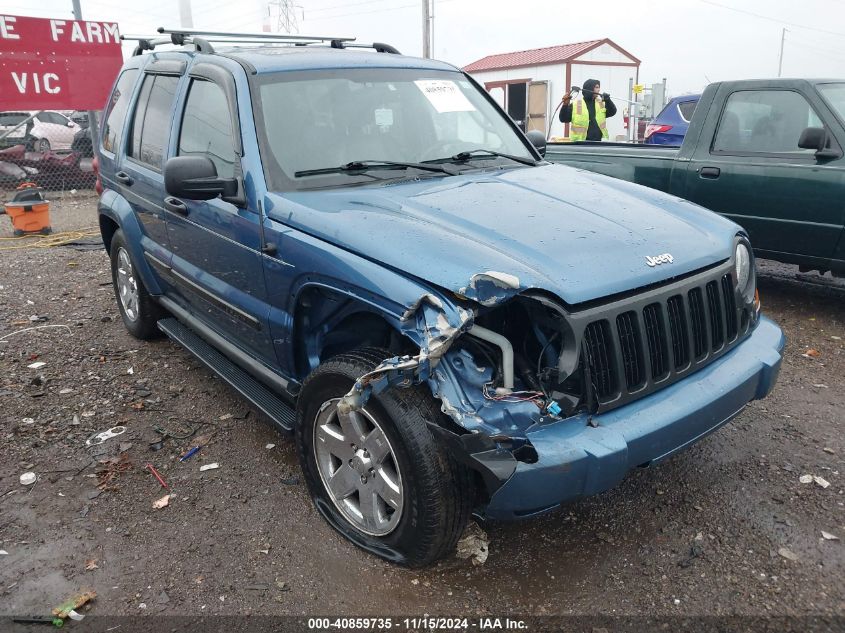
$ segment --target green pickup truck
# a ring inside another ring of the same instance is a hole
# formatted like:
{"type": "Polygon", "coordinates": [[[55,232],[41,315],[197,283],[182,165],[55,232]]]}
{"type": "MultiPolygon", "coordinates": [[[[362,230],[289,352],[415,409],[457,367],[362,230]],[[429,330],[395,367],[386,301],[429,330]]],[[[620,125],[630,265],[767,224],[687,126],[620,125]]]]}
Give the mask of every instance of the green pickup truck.
{"type": "Polygon", "coordinates": [[[546,159],[651,187],[690,200],[730,218],[745,228],[758,256],[799,265],[802,270],[830,271],[837,276],[845,275],[845,80],[774,79],[722,82],[709,85],[698,104],[681,147],[608,143],[572,143],[547,145],[546,159]]]}

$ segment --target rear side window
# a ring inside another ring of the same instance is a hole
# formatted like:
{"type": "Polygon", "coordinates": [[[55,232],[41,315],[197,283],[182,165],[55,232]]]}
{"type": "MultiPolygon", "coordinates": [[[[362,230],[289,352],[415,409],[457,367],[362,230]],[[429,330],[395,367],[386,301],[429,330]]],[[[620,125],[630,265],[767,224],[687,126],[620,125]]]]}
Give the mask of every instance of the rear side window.
{"type": "Polygon", "coordinates": [[[139,71],[135,69],[128,69],[121,74],[107,106],[107,111],[103,134],[103,149],[110,152],[116,152],[121,140],[122,131],[128,108],[132,90],[139,71]]]}
{"type": "Polygon", "coordinates": [[[127,151],[127,155],[157,171],[161,171],[167,143],[170,133],[171,114],[179,77],[162,75],[147,75],[144,80],[133,120],[131,141],[127,151]]]}
{"type": "Polygon", "coordinates": [[[212,82],[194,79],[190,87],[183,117],[178,148],[178,155],[206,155],[214,162],[218,176],[230,178],[234,176],[235,155],[230,114],[226,97],[222,89],[212,82]]]}
{"type": "Polygon", "coordinates": [[[698,101],[690,101],[680,102],[678,105],[678,109],[682,117],[687,123],[691,121],[692,117],[698,101]]]}
{"type": "Polygon", "coordinates": [[[798,148],[798,142],[803,130],[808,127],[816,127],[820,125],[818,117],[808,102],[800,93],[786,90],[735,91],[728,99],[717,130],[713,146],[713,152],[748,154],[752,153],[773,154],[813,154],[815,150],[798,148]]]}

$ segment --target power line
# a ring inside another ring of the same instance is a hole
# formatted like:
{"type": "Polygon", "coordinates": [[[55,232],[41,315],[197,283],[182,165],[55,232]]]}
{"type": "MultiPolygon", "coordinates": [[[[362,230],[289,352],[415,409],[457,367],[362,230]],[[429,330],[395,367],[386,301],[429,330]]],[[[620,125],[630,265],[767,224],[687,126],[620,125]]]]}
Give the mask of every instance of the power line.
{"type": "Polygon", "coordinates": [[[842,37],[845,37],[845,33],[831,31],[794,23],[781,19],[763,15],[729,6],[718,3],[711,0],[699,0],[703,3],[718,7],[724,9],[740,13],[762,19],[799,28],[842,37]]]}

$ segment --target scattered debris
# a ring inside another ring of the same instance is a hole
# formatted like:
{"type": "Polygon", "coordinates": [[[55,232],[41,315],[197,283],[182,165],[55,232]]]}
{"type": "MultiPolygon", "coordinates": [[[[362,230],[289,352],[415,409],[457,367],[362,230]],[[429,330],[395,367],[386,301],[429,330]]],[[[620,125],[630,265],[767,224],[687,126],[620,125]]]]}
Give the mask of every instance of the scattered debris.
{"type": "Polygon", "coordinates": [[[268,450],[275,448],[276,444],[270,443],[269,443],[264,447],[268,450]]]}
{"type": "Polygon", "coordinates": [[[70,616],[70,614],[98,596],[95,591],[86,591],[67,600],[52,610],[53,615],[62,620],[70,616]]]}
{"type": "MultiPolygon", "coordinates": [[[[93,435],[86,440],[86,446],[93,446],[101,444],[113,437],[115,437],[124,433],[127,428],[123,426],[118,426],[107,429],[107,430],[93,435]]],[[[85,415],[88,412],[84,412],[82,417],[91,417],[85,415]]]]}
{"type": "Polygon", "coordinates": [[[828,385],[820,383],[816,383],[818,384],[813,384],[813,387],[818,388],[822,388],[826,389],[829,388],[828,385]]]}
{"type": "Polygon", "coordinates": [[[298,485],[299,483],[299,477],[295,475],[290,477],[281,479],[281,483],[284,485],[290,485],[288,486],[298,485]]]}
{"type": "Polygon", "coordinates": [[[102,494],[102,490],[98,489],[93,489],[95,490],[90,491],[87,496],[89,500],[93,500],[100,496],[102,494]]]}
{"type": "Polygon", "coordinates": [[[806,352],[802,354],[803,357],[808,358],[817,358],[820,356],[820,352],[818,350],[810,348],[806,352]]]}
{"type": "Polygon", "coordinates": [[[134,373],[134,371],[133,367],[129,367],[126,373],[129,375],[133,375],[134,373]]]}
{"type": "Polygon", "coordinates": [[[29,365],[28,366],[29,369],[33,369],[35,370],[40,369],[46,366],[46,362],[41,361],[37,361],[29,365]]]}
{"type": "Polygon", "coordinates": [[[821,532],[822,536],[825,540],[834,541],[839,541],[840,539],[839,537],[831,533],[830,533],[823,530],[821,532]]]}
{"type": "Polygon", "coordinates": [[[168,594],[163,590],[159,595],[155,601],[159,604],[165,604],[169,603],[170,599],[168,594]]]}
{"type": "Polygon", "coordinates": [[[172,495],[168,494],[154,501],[152,505],[153,509],[160,509],[165,507],[169,505],[169,502],[172,495]]]}
{"type": "Polygon", "coordinates": [[[59,391],[60,396],[61,395],[65,395],[68,394],[73,393],[73,389],[71,388],[64,388],[59,391]]]}
{"type": "Polygon", "coordinates": [[[803,475],[799,478],[799,482],[803,484],[814,482],[818,485],[824,489],[830,486],[829,482],[823,478],[819,476],[808,474],[803,475]]]}
{"type": "Polygon", "coordinates": [[[823,478],[819,476],[813,476],[813,481],[822,488],[825,489],[829,487],[831,485],[828,481],[823,478]]]}
{"type": "Polygon", "coordinates": [[[230,419],[234,417],[233,414],[229,413],[219,416],[218,420],[222,421],[230,419]]]}
{"type": "Polygon", "coordinates": [[[824,447],[823,450],[826,453],[831,454],[835,454],[835,450],[829,447],[824,447]]]}
{"type": "Polygon", "coordinates": [[[33,472],[26,472],[20,475],[20,483],[26,486],[31,485],[35,483],[37,479],[37,475],[33,472]]]}
{"type": "Polygon", "coordinates": [[[197,453],[201,448],[201,446],[194,446],[185,453],[180,457],[179,461],[184,462],[197,453]]]}
{"type": "Polygon", "coordinates": [[[87,561],[86,560],[85,570],[88,571],[92,571],[99,568],[96,559],[91,559],[87,561]]]}
{"type": "Polygon", "coordinates": [[[286,581],[279,579],[281,578],[276,578],[275,580],[275,584],[277,588],[281,591],[288,591],[291,589],[290,588],[286,581]]]}
{"type": "Polygon", "coordinates": [[[154,467],[150,462],[145,465],[146,470],[147,468],[159,482],[163,488],[168,488],[168,487],[165,481],[158,471],[154,467]]]}
{"type": "Polygon", "coordinates": [[[487,535],[476,523],[470,523],[462,538],[458,541],[456,554],[458,558],[463,559],[472,558],[473,565],[482,565],[486,562],[489,552],[489,540],[487,535]]]}
{"type": "Polygon", "coordinates": [[[219,463],[213,462],[215,463],[212,463],[201,466],[199,470],[202,472],[210,470],[218,469],[219,467],[219,463]]]}
{"type": "Polygon", "coordinates": [[[115,489],[113,483],[121,475],[131,469],[132,466],[126,453],[121,453],[119,457],[101,459],[102,468],[96,471],[96,476],[98,480],[98,487],[102,490],[111,489],[115,489]]]}
{"type": "Polygon", "coordinates": [[[4,556],[9,554],[8,553],[6,550],[5,550],[0,550],[0,555],[4,556]]]}
{"type": "Polygon", "coordinates": [[[417,579],[412,579],[410,584],[417,585],[419,584],[419,580],[417,579]]]}
{"type": "Polygon", "coordinates": [[[782,547],[778,549],[778,554],[784,558],[791,561],[798,561],[799,559],[798,555],[793,552],[786,547],[782,547]]]}
{"type": "Polygon", "coordinates": [[[35,420],[32,418],[27,417],[22,419],[22,423],[27,425],[31,425],[35,423],[35,420]]]}

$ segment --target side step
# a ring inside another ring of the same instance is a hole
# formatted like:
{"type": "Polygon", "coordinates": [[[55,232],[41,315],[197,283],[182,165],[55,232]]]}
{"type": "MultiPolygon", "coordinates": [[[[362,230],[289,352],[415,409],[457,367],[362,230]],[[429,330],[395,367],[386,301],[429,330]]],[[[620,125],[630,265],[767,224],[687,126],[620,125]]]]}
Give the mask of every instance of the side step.
{"type": "Polygon", "coordinates": [[[184,347],[270,418],[273,423],[283,432],[290,433],[294,428],[296,416],[290,405],[227,358],[189,328],[173,317],[157,321],[157,327],[171,339],[184,347]]]}

